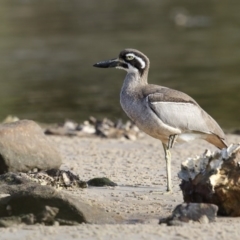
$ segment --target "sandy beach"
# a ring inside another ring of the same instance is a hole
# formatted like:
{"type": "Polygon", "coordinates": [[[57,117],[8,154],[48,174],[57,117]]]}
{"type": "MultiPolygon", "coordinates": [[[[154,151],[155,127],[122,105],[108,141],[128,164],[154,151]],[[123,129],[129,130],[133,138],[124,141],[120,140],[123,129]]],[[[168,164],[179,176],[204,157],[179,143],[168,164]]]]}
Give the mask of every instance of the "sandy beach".
{"type": "MultiPolygon", "coordinates": [[[[227,239],[235,239],[239,238],[240,230],[239,226],[240,222],[239,218],[218,217],[216,223],[204,224],[195,223],[180,227],[169,227],[165,225],[158,225],[159,218],[169,216],[175,206],[183,202],[182,194],[179,187],[180,180],[177,175],[181,166],[181,162],[190,157],[202,154],[207,149],[215,152],[216,148],[203,141],[196,141],[176,146],[172,151],[172,169],[173,193],[169,194],[164,194],[166,190],[166,182],[165,163],[162,146],[159,141],[147,136],[135,141],[131,141],[124,139],[105,139],[96,137],[90,138],[68,137],[49,136],[50,140],[55,143],[63,159],[62,169],[70,170],[79,175],[84,181],[97,177],[107,177],[119,185],[116,187],[90,187],[85,189],[75,190],[71,190],[71,194],[75,195],[89,203],[100,207],[123,218],[123,224],[111,225],[98,225],[84,224],[72,227],[62,226],[47,227],[41,226],[20,226],[0,229],[1,240],[26,239],[30,240],[45,239],[129,239],[227,239]]],[[[227,139],[229,143],[236,143],[240,142],[240,135],[227,135],[227,139]]]]}

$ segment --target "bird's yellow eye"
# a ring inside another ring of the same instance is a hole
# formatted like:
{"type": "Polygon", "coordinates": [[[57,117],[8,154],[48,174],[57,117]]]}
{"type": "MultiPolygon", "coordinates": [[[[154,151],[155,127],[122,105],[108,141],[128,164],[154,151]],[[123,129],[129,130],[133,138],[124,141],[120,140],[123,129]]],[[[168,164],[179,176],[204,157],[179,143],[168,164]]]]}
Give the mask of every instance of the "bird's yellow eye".
{"type": "Polygon", "coordinates": [[[126,55],[126,60],[130,60],[129,61],[134,59],[134,56],[132,55],[126,55]]]}

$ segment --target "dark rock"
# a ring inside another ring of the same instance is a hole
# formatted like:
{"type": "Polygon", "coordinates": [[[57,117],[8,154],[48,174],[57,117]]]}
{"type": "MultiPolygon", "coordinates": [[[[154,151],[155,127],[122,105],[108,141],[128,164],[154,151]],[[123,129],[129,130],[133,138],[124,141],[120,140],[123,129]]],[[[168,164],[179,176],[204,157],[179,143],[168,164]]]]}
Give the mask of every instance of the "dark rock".
{"type": "Polygon", "coordinates": [[[205,223],[214,222],[217,214],[218,208],[217,206],[213,204],[195,203],[184,203],[179,205],[174,209],[174,210],[171,216],[167,218],[161,219],[160,218],[159,224],[165,223],[170,226],[179,226],[184,225],[184,223],[194,222],[205,223]]]}
{"type": "Polygon", "coordinates": [[[90,186],[95,186],[99,187],[106,186],[117,186],[117,184],[113,182],[109,179],[105,177],[101,177],[103,178],[95,178],[91,179],[86,183],[90,186]]]}
{"type": "Polygon", "coordinates": [[[62,162],[60,156],[55,147],[44,134],[41,128],[35,122],[28,120],[23,120],[14,122],[0,125],[0,174],[7,172],[26,172],[30,171],[35,168],[41,170],[45,170],[55,168],[59,168],[62,162]]]}
{"type": "Polygon", "coordinates": [[[189,158],[188,160],[182,163],[182,169],[178,176],[182,179],[180,186],[182,191],[184,200],[185,202],[208,203],[214,204],[218,206],[218,214],[225,216],[240,216],[240,148],[240,144],[232,144],[227,148],[212,154],[210,151],[206,151],[203,155],[194,159],[189,158]]]}
{"type": "Polygon", "coordinates": [[[0,192],[3,194],[8,194],[10,195],[0,199],[0,226],[9,226],[22,223],[27,224],[34,224],[38,223],[48,225],[52,225],[57,222],[61,225],[76,225],[82,223],[94,223],[96,224],[119,223],[123,221],[119,216],[108,213],[102,209],[84,202],[77,197],[61,191],[57,191],[53,188],[48,186],[42,186],[14,173],[8,173],[1,176],[0,183],[0,192]]]}

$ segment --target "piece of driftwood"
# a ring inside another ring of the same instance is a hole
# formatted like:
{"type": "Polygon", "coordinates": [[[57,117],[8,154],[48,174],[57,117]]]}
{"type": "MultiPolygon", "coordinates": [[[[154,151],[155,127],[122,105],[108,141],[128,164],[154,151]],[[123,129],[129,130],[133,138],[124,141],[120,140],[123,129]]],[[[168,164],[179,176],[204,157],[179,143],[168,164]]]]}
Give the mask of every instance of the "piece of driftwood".
{"type": "Polygon", "coordinates": [[[219,209],[217,214],[225,216],[240,216],[240,144],[232,144],[226,149],[212,153],[207,149],[202,156],[188,159],[182,163],[181,170],[178,175],[182,180],[180,187],[183,193],[184,202],[211,203],[217,205],[219,209]]]}

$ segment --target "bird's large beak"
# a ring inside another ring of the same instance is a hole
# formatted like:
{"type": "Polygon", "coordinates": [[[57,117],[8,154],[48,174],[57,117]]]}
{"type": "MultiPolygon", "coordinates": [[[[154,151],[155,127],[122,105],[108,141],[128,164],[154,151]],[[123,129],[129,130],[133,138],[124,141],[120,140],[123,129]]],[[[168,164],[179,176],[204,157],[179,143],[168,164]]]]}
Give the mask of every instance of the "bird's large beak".
{"type": "Polygon", "coordinates": [[[109,60],[99,62],[93,65],[94,67],[105,68],[110,68],[117,67],[122,65],[122,62],[118,59],[120,58],[117,58],[109,60]]]}

